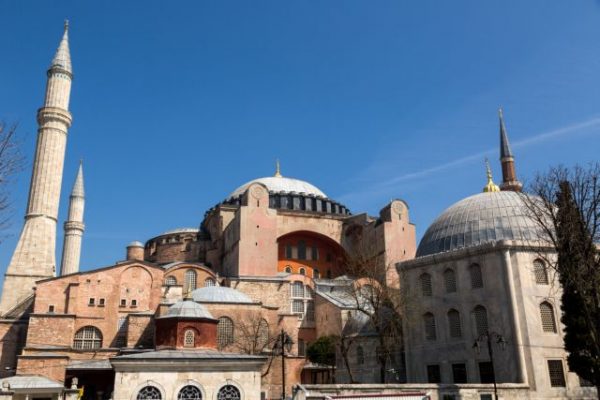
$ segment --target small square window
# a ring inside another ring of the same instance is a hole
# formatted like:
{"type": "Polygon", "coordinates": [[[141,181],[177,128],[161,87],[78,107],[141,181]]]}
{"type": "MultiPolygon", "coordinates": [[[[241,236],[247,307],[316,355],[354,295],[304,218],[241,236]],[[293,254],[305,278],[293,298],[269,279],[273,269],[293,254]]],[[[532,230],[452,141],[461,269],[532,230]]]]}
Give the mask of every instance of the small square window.
{"type": "Polygon", "coordinates": [[[132,301],[131,299],[131,307],[137,307],[137,300],[133,299],[132,301]]]}
{"type": "Polygon", "coordinates": [[[98,302],[98,306],[103,307],[105,306],[105,300],[104,298],[100,298],[98,302]]]}
{"type": "Polygon", "coordinates": [[[94,306],[95,304],[95,298],[89,298],[88,302],[88,306],[94,306]]]}
{"type": "Polygon", "coordinates": [[[120,302],[120,307],[125,307],[127,302],[126,303],[126,299],[121,299],[120,302]]]}
{"type": "Polygon", "coordinates": [[[55,306],[53,305],[49,305],[48,308],[48,312],[50,313],[54,313],[55,311],[55,306]]]}

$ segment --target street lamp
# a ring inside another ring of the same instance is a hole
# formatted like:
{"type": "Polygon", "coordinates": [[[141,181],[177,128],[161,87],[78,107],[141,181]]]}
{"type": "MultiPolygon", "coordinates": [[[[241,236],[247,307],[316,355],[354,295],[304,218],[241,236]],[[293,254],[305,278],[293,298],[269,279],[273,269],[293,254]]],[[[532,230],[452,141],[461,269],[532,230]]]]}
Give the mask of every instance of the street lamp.
{"type": "Polygon", "coordinates": [[[286,377],[285,368],[285,351],[290,352],[294,343],[290,335],[288,334],[282,329],[273,347],[274,352],[276,353],[279,351],[281,352],[282,374],[282,400],[285,400],[286,396],[286,385],[285,381],[286,377]]]}
{"type": "Polygon", "coordinates": [[[506,340],[502,335],[495,332],[486,331],[486,332],[480,335],[473,344],[473,348],[475,348],[478,355],[480,354],[481,349],[480,342],[487,341],[488,353],[490,360],[492,376],[493,380],[494,392],[494,396],[495,400],[498,400],[497,387],[493,357],[493,352],[492,343],[494,342],[500,345],[501,350],[505,351],[506,345],[506,340]]]}

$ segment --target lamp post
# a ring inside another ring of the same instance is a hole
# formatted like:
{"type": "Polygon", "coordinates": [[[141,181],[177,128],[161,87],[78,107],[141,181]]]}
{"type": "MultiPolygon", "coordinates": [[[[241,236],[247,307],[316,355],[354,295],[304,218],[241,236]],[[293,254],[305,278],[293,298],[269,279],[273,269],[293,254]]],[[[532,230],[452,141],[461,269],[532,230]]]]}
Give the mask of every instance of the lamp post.
{"type": "Polygon", "coordinates": [[[492,331],[486,331],[477,338],[473,345],[477,352],[479,355],[481,350],[480,342],[484,341],[487,343],[489,359],[490,359],[491,369],[493,381],[494,392],[494,396],[495,400],[498,400],[497,387],[493,357],[493,348],[492,346],[493,342],[500,345],[500,347],[504,352],[506,345],[506,341],[504,337],[500,334],[492,331]]]}
{"type": "Polygon", "coordinates": [[[282,328],[280,333],[273,347],[274,352],[280,351],[281,356],[282,370],[282,400],[285,400],[286,396],[286,386],[285,359],[285,351],[290,352],[293,344],[294,343],[290,335],[285,332],[282,328]]]}

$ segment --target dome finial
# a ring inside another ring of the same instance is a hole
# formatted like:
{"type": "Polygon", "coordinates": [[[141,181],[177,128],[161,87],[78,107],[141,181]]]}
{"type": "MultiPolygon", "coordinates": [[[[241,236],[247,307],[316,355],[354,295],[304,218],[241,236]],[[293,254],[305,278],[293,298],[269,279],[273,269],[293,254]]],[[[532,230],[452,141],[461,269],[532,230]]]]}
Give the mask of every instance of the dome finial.
{"type": "Polygon", "coordinates": [[[282,177],[280,169],[280,163],[279,159],[276,159],[276,170],[274,176],[274,177],[278,177],[280,178],[282,177]]]}
{"type": "Polygon", "coordinates": [[[487,180],[487,184],[483,187],[483,192],[499,192],[500,188],[493,182],[492,172],[489,163],[489,161],[486,156],[485,160],[486,168],[487,180]]]}

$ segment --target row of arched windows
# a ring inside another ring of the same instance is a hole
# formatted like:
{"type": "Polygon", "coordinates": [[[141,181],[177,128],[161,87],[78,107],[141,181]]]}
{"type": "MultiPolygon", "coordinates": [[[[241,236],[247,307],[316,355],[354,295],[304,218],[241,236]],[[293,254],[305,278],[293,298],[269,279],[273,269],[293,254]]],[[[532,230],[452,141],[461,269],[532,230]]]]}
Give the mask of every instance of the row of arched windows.
{"type": "MultiPolygon", "coordinates": [[[[234,343],[235,338],[234,333],[234,323],[232,319],[226,316],[219,317],[217,328],[217,344],[219,349],[223,349],[234,343]]],[[[268,323],[265,319],[261,319],[258,323],[256,331],[257,335],[257,348],[260,349],[264,348],[268,344],[269,336],[269,327],[268,323]]]]}
{"type": "MultiPolygon", "coordinates": [[[[473,329],[476,336],[479,336],[488,332],[488,320],[487,311],[484,306],[478,305],[471,312],[473,324],[473,329]]],[[[460,313],[457,309],[450,309],[446,314],[448,330],[448,336],[451,338],[461,338],[463,335],[463,331],[460,313]]],[[[433,313],[428,312],[423,315],[424,336],[426,340],[431,341],[437,340],[437,328],[436,319],[433,313]]]]}
{"type": "MultiPolygon", "coordinates": [[[[177,395],[177,400],[202,400],[202,393],[199,387],[192,385],[187,385],[180,389],[177,395]]],[[[139,390],[136,397],[137,400],[162,400],[163,396],[158,387],[152,385],[148,385],[139,390]]],[[[241,400],[241,394],[238,388],[232,385],[224,385],[219,390],[217,394],[217,400],[241,400]]]]}
{"type": "MultiPolygon", "coordinates": [[[[197,276],[196,271],[190,269],[185,272],[184,285],[184,290],[195,290],[197,287],[197,276]]],[[[165,280],[165,286],[172,286],[177,285],[177,280],[175,276],[169,275],[165,280]]],[[[209,277],[204,280],[204,287],[208,287],[217,285],[214,279],[209,277]]]]}
{"type": "MultiPolygon", "coordinates": [[[[444,288],[446,293],[453,293],[457,292],[458,288],[456,276],[456,272],[452,269],[448,267],[443,273],[444,288]]],[[[478,264],[472,264],[469,268],[470,284],[472,289],[483,288],[483,280],[481,268],[478,264]]],[[[429,297],[433,295],[433,291],[432,276],[428,273],[422,273],[419,278],[420,282],[421,295],[425,297],[429,297]]]]}

